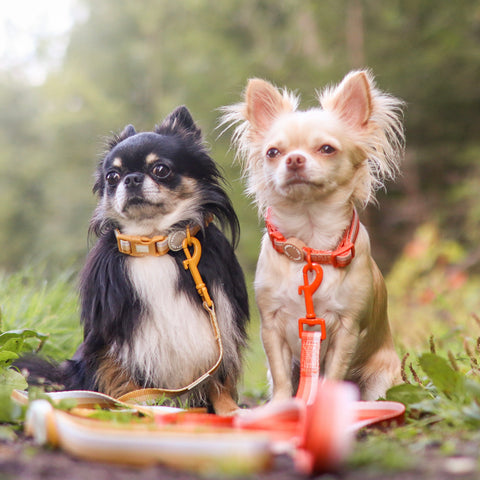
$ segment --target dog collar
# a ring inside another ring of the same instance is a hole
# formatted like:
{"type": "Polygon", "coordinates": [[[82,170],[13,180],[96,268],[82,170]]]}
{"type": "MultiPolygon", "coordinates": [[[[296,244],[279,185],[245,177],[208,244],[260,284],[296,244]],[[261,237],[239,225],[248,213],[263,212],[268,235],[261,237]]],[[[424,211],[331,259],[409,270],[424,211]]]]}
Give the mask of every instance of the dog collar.
{"type": "Polygon", "coordinates": [[[265,219],[266,228],[274,249],[291,260],[297,262],[310,261],[314,263],[321,264],[332,265],[339,268],[348,266],[355,255],[355,242],[358,235],[359,227],[359,217],[356,209],[354,209],[350,226],[346,229],[340,242],[335,250],[318,250],[308,247],[304,242],[297,238],[293,237],[286,239],[271,221],[271,207],[268,207],[265,219]]]}
{"type": "MultiPolygon", "coordinates": [[[[183,230],[176,230],[165,236],[162,235],[150,237],[146,236],[126,235],[121,233],[118,229],[115,229],[115,235],[117,240],[118,250],[122,253],[135,257],[154,256],[161,256],[166,254],[170,251],[180,251],[183,247],[183,241],[188,237],[186,235],[195,236],[200,230],[202,226],[198,225],[188,226],[183,230]]],[[[210,216],[205,222],[205,227],[213,220],[210,216]]]]}

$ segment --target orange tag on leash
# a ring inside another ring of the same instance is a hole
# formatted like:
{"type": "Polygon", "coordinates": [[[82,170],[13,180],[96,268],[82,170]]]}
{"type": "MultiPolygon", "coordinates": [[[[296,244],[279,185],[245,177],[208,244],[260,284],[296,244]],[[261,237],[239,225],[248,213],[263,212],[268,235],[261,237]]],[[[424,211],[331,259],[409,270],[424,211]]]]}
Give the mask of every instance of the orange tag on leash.
{"type": "Polygon", "coordinates": [[[302,343],[301,348],[300,378],[296,398],[301,400],[307,405],[311,405],[315,400],[320,382],[320,346],[322,339],[322,332],[303,332],[301,338],[302,343]]]}

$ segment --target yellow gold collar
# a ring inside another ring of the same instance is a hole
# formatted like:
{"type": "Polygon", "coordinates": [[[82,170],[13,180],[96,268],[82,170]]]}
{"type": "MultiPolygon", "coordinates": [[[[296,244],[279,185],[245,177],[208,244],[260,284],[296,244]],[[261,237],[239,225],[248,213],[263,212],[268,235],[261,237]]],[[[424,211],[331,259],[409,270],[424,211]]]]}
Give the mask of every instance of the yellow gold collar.
{"type": "MultiPolygon", "coordinates": [[[[187,236],[187,229],[183,230],[176,230],[166,236],[161,235],[152,237],[131,235],[122,234],[117,228],[115,232],[118,248],[120,252],[128,255],[137,257],[152,256],[161,256],[166,254],[170,251],[178,251],[182,249],[183,242],[187,236]]],[[[190,235],[193,236],[197,234],[201,228],[198,224],[190,227],[190,235]]],[[[207,226],[211,220],[206,221],[207,226]]]]}

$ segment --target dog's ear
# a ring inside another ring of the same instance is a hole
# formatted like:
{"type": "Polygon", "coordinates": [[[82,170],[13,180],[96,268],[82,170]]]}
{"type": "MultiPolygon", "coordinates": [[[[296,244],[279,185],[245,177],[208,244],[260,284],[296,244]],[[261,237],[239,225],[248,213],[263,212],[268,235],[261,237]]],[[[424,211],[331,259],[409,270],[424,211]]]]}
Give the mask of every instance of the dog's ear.
{"type": "Polygon", "coordinates": [[[120,141],[122,141],[129,137],[134,135],[137,133],[133,125],[130,124],[126,126],[120,134],[119,137],[120,141]]]}
{"type": "Polygon", "coordinates": [[[262,134],[269,128],[272,123],[282,112],[293,111],[296,107],[296,102],[292,99],[287,92],[281,93],[278,89],[268,82],[257,78],[249,80],[245,93],[246,110],[245,115],[253,129],[252,133],[262,134]]]}
{"type": "Polygon", "coordinates": [[[186,106],[179,106],[166,117],[161,124],[156,126],[154,131],[159,134],[168,135],[179,133],[184,133],[186,132],[194,136],[197,140],[201,140],[201,131],[197,126],[186,106]]]}
{"type": "Polygon", "coordinates": [[[365,204],[372,200],[374,191],[384,186],[384,180],[394,178],[399,169],[399,165],[404,153],[405,141],[403,126],[403,111],[404,104],[401,100],[394,97],[377,89],[372,75],[367,69],[349,73],[337,87],[330,88],[321,93],[319,100],[322,108],[331,112],[345,122],[347,126],[352,128],[357,146],[363,153],[362,158],[367,160],[367,165],[369,172],[365,192],[361,195],[357,195],[357,199],[365,204]]]}
{"type": "Polygon", "coordinates": [[[321,104],[324,109],[333,111],[342,119],[354,127],[364,127],[368,122],[372,113],[372,96],[371,92],[372,86],[369,77],[365,71],[355,71],[348,74],[337,87],[326,91],[321,98],[321,104]]]}
{"type": "Polygon", "coordinates": [[[127,138],[132,136],[136,134],[137,133],[133,125],[129,124],[123,129],[121,133],[114,136],[108,143],[109,148],[110,150],[112,149],[121,142],[127,138]]]}

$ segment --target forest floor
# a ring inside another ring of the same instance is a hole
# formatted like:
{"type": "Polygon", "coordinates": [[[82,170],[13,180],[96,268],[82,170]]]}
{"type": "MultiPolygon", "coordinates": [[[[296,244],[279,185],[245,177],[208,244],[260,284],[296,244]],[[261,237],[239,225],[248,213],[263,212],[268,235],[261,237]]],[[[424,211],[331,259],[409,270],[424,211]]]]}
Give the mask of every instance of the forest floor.
{"type": "MultiPolygon", "coordinates": [[[[141,468],[135,468],[96,462],[91,462],[75,458],[61,451],[35,446],[31,439],[21,436],[15,441],[0,441],[0,480],[161,480],[189,480],[225,478],[232,480],[249,480],[253,479],[264,480],[292,480],[309,478],[296,471],[292,459],[285,455],[276,457],[271,469],[266,472],[253,474],[248,476],[221,476],[213,474],[204,477],[194,474],[170,469],[160,466],[141,468]]],[[[387,478],[391,480],[447,480],[458,479],[467,480],[480,478],[478,468],[479,446],[477,442],[464,442],[461,446],[462,456],[447,457],[441,453],[441,445],[432,445],[421,458],[416,458],[414,467],[388,471],[377,469],[373,463],[363,467],[344,466],[339,472],[319,475],[313,478],[328,480],[378,480],[387,478]]]]}

